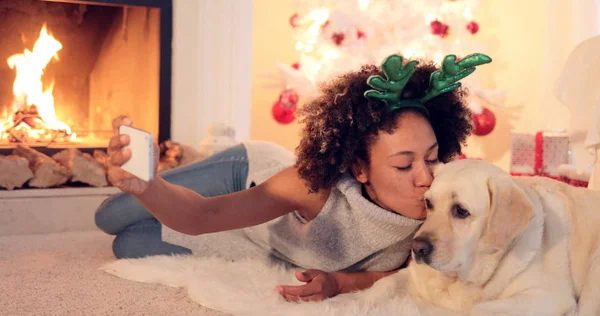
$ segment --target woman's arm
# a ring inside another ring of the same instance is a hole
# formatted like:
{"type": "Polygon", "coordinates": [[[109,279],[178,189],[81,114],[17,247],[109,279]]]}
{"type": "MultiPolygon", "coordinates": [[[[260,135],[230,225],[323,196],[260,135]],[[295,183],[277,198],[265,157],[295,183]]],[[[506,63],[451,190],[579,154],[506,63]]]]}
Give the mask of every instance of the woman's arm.
{"type": "MultiPolygon", "coordinates": [[[[132,120],[125,116],[119,116],[112,121],[114,136],[110,139],[107,150],[109,154],[108,176],[111,183],[124,192],[130,193],[153,215],[162,223],[174,230],[184,233],[194,235],[241,228],[263,223],[295,210],[310,218],[314,218],[321,210],[329,195],[328,190],[321,190],[320,194],[309,194],[309,189],[295,168],[288,168],[278,173],[263,183],[250,189],[216,197],[204,197],[194,191],[181,186],[170,184],[159,176],[150,181],[144,181],[123,170],[121,166],[131,158],[131,150],[125,147],[130,143],[129,135],[120,135],[120,126],[132,126],[132,120]]],[[[154,153],[157,163],[159,154],[158,146],[154,145],[154,153]]]]}
{"type": "Polygon", "coordinates": [[[187,188],[169,183],[158,176],[153,179],[145,191],[134,197],[162,223],[174,230],[191,235],[195,235],[242,228],[263,223],[295,210],[301,210],[310,216],[316,216],[325,203],[329,192],[321,192],[317,194],[309,194],[307,186],[299,176],[295,168],[288,168],[278,173],[263,183],[249,189],[225,195],[207,198],[187,188]]]}

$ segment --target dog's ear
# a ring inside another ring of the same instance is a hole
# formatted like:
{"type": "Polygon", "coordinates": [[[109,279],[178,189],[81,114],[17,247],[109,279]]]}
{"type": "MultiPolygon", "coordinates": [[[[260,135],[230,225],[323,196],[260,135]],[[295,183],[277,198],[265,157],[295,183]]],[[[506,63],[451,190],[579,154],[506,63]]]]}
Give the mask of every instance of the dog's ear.
{"type": "Polygon", "coordinates": [[[487,183],[491,202],[487,226],[482,238],[485,245],[492,248],[493,251],[501,251],[506,249],[518,236],[524,232],[535,215],[535,206],[527,196],[524,190],[517,185],[510,176],[498,176],[489,178],[487,183]]]}

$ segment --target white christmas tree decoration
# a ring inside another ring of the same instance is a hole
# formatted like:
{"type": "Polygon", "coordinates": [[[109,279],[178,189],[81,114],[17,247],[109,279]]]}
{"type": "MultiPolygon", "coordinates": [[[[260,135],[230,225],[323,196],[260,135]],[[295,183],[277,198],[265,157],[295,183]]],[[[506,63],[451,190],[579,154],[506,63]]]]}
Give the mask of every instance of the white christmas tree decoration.
{"type": "MultiPolygon", "coordinates": [[[[292,89],[296,91],[302,104],[316,97],[318,84],[338,74],[356,69],[365,64],[379,64],[390,54],[400,54],[407,58],[421,58],[433,60],[439,63],[446,54],[454,54],[460,58],[472,53],[485,53],[485,47],[476,43],[473,38],[480,29],[472,13],[478,4],[477,0],[299,0],[295,4],[296,12],[292,14],[289,20],[299,58],[296,63],[290,65],[281,63],[277,64],[279,71],[276,83],[282,90],[292,89]]],[[[479,99],[496,106],[503,105],[504,95],[502,91],[485,90],[481,88],[476,73],[462,83],[471,90],[470,107],[476,116],[484,111],[479,99]]],[[[273,107],[282,106],[276,102],[273,107]]]]}

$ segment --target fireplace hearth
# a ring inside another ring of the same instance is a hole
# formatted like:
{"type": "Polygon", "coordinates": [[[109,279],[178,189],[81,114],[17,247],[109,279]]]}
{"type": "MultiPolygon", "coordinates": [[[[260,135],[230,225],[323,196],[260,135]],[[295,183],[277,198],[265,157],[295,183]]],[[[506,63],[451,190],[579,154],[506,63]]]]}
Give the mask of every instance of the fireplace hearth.
{"type": "Polygon", "coordinates": [[[0,73],[0,188],[45,188],[65,186],[110,186],[105,177],[106,146],[112,134],[111,120],[118,115],[129,115],[138,127],[151,132],[158,143],[166,144],[171,135],[171,70],[172,0],[1,0],[0,5],[0,73]],[[4,185],[7,176],[12,178],[8,185],[4,185]]]}
{"type": "Polygon", "coordinates": [[[0,26],[3,31],[0,37],[0,124],[0,148],[13,148],[18,142],[37,147],[69,148],[103,148],[111,132],[110,120],[117,115],[124,114],[133,117],[137,126],[153,133],[159,142],[170,139],[170,124],[172,13],[171,0],[104,0],[82,1],[2,0],[0,4],[0,26]]]}

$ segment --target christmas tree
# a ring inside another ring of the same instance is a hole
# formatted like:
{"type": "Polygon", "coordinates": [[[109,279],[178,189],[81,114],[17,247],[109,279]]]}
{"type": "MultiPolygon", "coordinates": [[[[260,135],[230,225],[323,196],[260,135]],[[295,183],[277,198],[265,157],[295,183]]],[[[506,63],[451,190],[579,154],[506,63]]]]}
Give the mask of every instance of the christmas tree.
{"type": "MultiPolygon", "coordinates": [[[[446,54],[454,54],[459,58],[475,52],[485,52],[484,48],[471,39],[479,32],[479,26],[472,13],[479,0],[305,0],[295,2],[296,11],[289,19],[299,56],[298,61],[292,64],[279,64],[282,92],[278,100],[273,106],[273,115],[281,123],[288,123],[294,121],[294,113],[299,101],[305,102],[317,96],[317,84],[340,73],[357,69],[364,64],[378,64],[391,54],[400,54],[407,58],[423,58],[440,62],[446,54]]],[[[473,74],[462,82],[472,91],[469,103],[474,114],[475,134],[484,135],[490,133],[495,123],[495,118],[492,112],[481,106],[477,98],[482,98],[493,104],[500,103],[503,95],[496,91],[486,91],[479,88],[477,76],[473,74]]]]}

